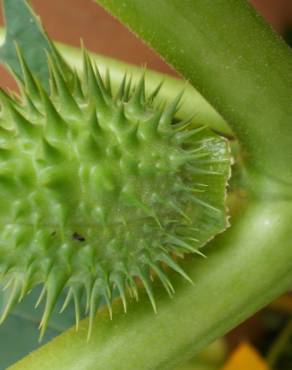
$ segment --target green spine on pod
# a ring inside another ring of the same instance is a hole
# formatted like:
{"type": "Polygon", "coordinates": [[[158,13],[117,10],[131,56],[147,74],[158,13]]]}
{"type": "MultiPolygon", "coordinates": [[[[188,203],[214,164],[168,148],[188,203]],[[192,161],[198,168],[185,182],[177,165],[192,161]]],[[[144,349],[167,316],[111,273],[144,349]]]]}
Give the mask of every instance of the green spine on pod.
{"type": "Polygon", "coordinates": [[[67,291],[63,309],[72,301],[75,305],[77,326],[79,320],[82,298],[86,301],[86,312],[90,315],[89,336],[94,316],[101,301],[106,302],[110,316],[114,289],[119,294],[126,312],[128,296],[138,298],[139,285],[144,286],[154,310],[156,306],[152,288],[153,280],[160,280],[169,294],[173,296],[174,290],[166,272],[170,268],[190,280],[179,263],[180,258],[192,253],[204,256],[200,249],[209,240],[228,226],[225,205],[226,184],[229,176],[230,158],[227,141],[206,128],[188,129],[188,121],[177,122],[175,115],[182,98],[182,93],[167,107],[156,106],[155,101],[159,88],[146,97],[143,75],[137,86],[131,86],[131,79],[125,75],[117,94],[112,96],[109,78],[102,78],[86,52],[84,52],[84,70],[81,77],[62,62],[57,54],[47,58],[51,77],[49,94],[32,73],[18,49],[23,76],[20,86],[20,96],[11,96],[1,91],[0,142],[0,196],[1,200],[0,259],[1,280],[9,289],[9,298],[1,317],[2,322],[12,308],[35,286],[41,283],[43,287],[38,303],[44,298],[46,302],[40,328],[43,336],[51,313],[61,293],[67,291]]]}

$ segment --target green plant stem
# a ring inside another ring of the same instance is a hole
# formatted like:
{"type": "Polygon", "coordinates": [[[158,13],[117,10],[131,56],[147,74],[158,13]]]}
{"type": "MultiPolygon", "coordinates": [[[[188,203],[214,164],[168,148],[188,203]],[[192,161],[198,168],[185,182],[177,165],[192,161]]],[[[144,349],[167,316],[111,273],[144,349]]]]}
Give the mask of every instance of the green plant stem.
{"type": "Polygon", "coordinates": [[[158,303],[158,314],[154,315],[146,297],[141,297],[139,304],[131,303],[128,314],[124,315],[119,301],[114,307],[114,320],[110,321],[106,312],[102,312],[97,316],[90,342],[86,344],[87,320],[83,321],[78,333],[73,328],[10,368],[12,370],[73,370],[121,370],[121,363],[123,370],[169,370],[189,359],[198,351],[216,338],[222,335],[260,308],[291,287],[292,251],[290,240],[292,209],[288,202],[254,203],[234,222],[234,226],[212,242],[207,253],[208,259],[192,259],[183,265],[197,285],[193,286],[184,282],[179,277],[174,277],[176,294],[172,300],[156,285],[155,293],[158,303]]]}
{"type": "MultiPolygon", "coordinates": [[[[146,89],[150,94],[163,80],[163,84],[159,96],[163,102],[170,102],[175,99],[179,92],[184,91],[183,102],[177,114],[178,119],[188,119],[192,117],[193,126],[204,125],[208,126],[218,132],[227,136],[233,136],[232,131],[223,119],[202,96],[198,91],[189,84],[182,80],[161,73],[145,69],[146,89]]],[[[117,91],[126,72],[132,78],[133,82],[138,82],[144,69],[142,67],[127,63],[95,53],[90,53],[91,57],[99,67],[101,73],[104,74],[110,70],[113,92],[117,91]]],[[[77,48],[60,43],[56,43],[57,48],[68,64],[75,68],[81,72],[83,67],[83,59],[82,50],[77,48]]],[[[4,29],[0,30],[0,45],[4,40],[4,29]]]]}
{"type": "MultiPolygon", "coordinates": [[[[245,0],[132,0],[97,0],[103,6],[120,19],[157,51],[201,92],[222,115],[231,126],[240,142],[246,167],[252,176],[262,174],[279,183],[290,188],[292,183],[291,165],[292,161],[292,106],[291,102],[292,68],[291,50],[272,30],[245,0]]],[[[259,186],[258,194],[263,193],[262,185],[254,180],[252,187],[259,186]]],[[[264,182],[264,177],[260,177],[260,183],[264,182]]]]}
{"type": "Polygon", "coordinates": [[[273,344],[268,354],[267,359],[268,362],[271,368],[274,368],[280,355],[285,348],[289,341],[292,336],[292,318],[291,318],[288,323],[281,332],[280,334],[273,344]]]}

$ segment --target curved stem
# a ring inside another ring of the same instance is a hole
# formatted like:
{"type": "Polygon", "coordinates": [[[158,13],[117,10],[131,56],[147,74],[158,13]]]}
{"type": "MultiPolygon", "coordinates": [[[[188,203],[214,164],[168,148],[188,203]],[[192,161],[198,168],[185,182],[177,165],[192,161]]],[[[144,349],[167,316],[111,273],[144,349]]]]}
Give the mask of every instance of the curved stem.
{"type": "Polygon", "coordinates": [[[246,0],[134,0],[99,0],[97,1],[120,19],[155,49],[202,93],[228,122],[238,137],[241,144],[246,166],[258,173],[262,173],[278,181],[291,185],[292,181],[291,165],[292,161],[292,106],[291,102],[292,70],[291,51],[255,12],[246,0]]]}
{"type": "Polygon", "coordinates": [[[233,227],[212,242],[207,253],[208,259],[193,259],[185,263],[185,267],[196,284],[194,287],[176,276],[175,281],[176,296],[171,300],[157,285],[155,293],[158,303],[158,314],[154,315],[147,298],[142,297],[140,302],[131,304],[126,315],[122,313],[121,303],[117,302],[114,308],[114,319],[110,321],[106,312],[97,315],[91,341],[86,344],[87,320],[83,321],[78,332],[71,329],[9,369],[14,370],[26,369],[35,370],[73,370],[121,370],[169,370],[193,356],[194,352],[201,349],[215,338],[222,335],[289,288],[292,281],[292,251],[290,239],[292,211],[290,203],[282,202],[271,202],[270,204],[258,203],[249,206],[245,213],[235,220],[233,227]]]}

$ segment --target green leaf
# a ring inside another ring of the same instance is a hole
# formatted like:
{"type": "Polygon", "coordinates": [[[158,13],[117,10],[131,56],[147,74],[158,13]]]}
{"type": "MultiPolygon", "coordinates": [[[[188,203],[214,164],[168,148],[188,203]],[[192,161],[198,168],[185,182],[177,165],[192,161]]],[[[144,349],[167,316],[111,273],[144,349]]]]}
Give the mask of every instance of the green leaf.
{"type": "Polygon", "coordinates": [[[13,72],[20,78],[22,78],[21,68],[15,46],[15,42],[19,45],[30,68],[42,83],[48,88],[48,81],[49,75],[47,65],[47,60],[46,51],[52,52],[53,48],[44,31],[37,17],[25,0],[3,0],[3,6],[5,15],[7,31],[4,44],[0,47],[0,61],[8,65],[13,72]]]}

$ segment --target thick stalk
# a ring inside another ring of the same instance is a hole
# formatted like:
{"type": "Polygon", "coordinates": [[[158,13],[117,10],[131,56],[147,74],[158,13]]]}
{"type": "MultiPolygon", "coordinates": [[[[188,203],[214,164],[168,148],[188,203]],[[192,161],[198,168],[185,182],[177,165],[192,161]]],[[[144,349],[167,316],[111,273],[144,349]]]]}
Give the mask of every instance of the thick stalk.
{"type": "Polygon", "coordinates": [[[292,106],[291,102],[292,84],[292,64],[291,51],[253,9],[246,0],[121,0],[97,0],[101,4],[120,19],[155,49],[202,93],[207,99],[222,115],[232,127],[242,146],[242,153],[245,158],[245,162],[250,171],[266,175],[288,185],[292,184],[292,106]]]}
{"type": "Polygon", "coordinates": [[[154,314],[146,298],[142,297],[138,304],[131,304],[126,315],[122,314],[120,302],[115,305],[113,322],[110,321],[106,312],[98,314],[90,343],[86,342],[88,320],[83,321],[77,334],[73,329],[65,333],[15,365],[10,370],[110,370],[169,370],[186,360],[212,340],[226,332],[289,288],[292,282],[291,276],[292,268],[291,227],[292,209],[290,204],[285,202],[273,202],[252,204],[234,223],[233,227],[212,242],[208,250],[208,259],[193,259],[184,266],[197,284],[193,286],[176,277],[175,282],[176,295],[172,300],[157,288],[155,292],[158,303],[158,315],[154,314]]]}

